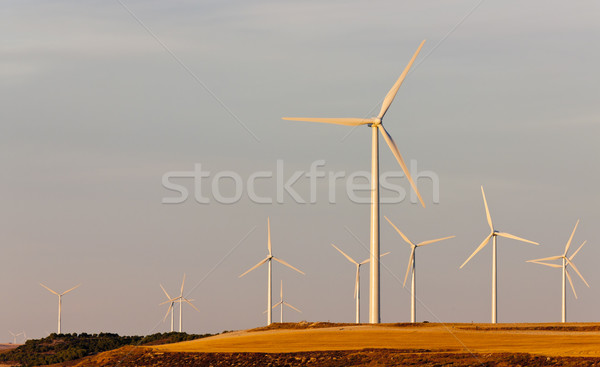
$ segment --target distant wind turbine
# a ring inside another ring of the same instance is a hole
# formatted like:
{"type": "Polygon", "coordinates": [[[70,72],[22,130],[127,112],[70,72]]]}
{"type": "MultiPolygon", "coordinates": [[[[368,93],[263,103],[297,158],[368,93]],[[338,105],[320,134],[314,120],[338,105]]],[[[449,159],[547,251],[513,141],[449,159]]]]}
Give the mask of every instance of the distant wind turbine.
{"type": "Polygon", "coordinates": [[[411,252],[403,285],[404,288],[409,274],[410,272],[412,276],[411,293],[411,322],[415,324],[416,320],[416,255],[416,251],[417,247],[425,246],[425,245],[456,237],[454,236],[450,236],[442,238],[431,240],[425,241],[415,244],[406,237],[386,216],[385,218],[390,224],[412,248],[411,252]]]}
{"type": "MultiPolygon", "coordinates": [[[[173,301],[171,296],[167,293],[162,284],[158,284],[163,291],[167,298],[170,302],[170,306],[168,307],[167,312],[163,320],[164,321],[169,314],[169,312],[171,313],[170,328],[170,332],[174,332],[174,305],[175,301],[173,301]]],[[[163,304],[162,302],[161,305],[163,304]]]]}
{"type": "Polygon", "coordinates": [[[481,188],[488,223],[491,230],[490,234],[486,237],[480,245],[460,267],[462,269],[470,260],[476,254],[488,244],[493,237],[492,280],[492,323],[497,323],[497,238],[498,236],[512,239],[537,245],[539,245],[538,243],[518,237],[508,233],[500,232],[494,229],[483,187],[482,185],[481,188]]]}
{"type": "Polygon", "coordinates": [[[272,259],[304,275],[305,273],[294,267],[285,261],[276,257],[272,256],[271,234],[270,227],[270,220],[268,217],[268,238],[267,242],[268,248],[268,253],[267,257],[251,268],[239,276],[240,278],[257,268],[266,263],[268,263],[268,270],[267,293],[267,325],[270,325],[272,322],[272,310],[271,312],[272,304],[272,259]]]}
{"type": "MultiPolygon", "coordinates": [[[[197,311],[200,312],[198,308],[191,303],[193,300],[186,299],[183,295],[184,285],[186,277],[184,273],[179,297],[172,298],[160,304],[161,305],[170,303],[169,309],[168,309],[164,319],[165,320],[170,310],[172,313],[174,308],[174,303],[179,302],[179,332],[182,333],[182,304],[183,302],[187,303],[197,311]]],[[[173,330],[173,322],[171,322],[171,330],[173,330]]],[[[167,293],[165,290],[165,294],[169,297],[167,293]]],[[[164,292],[164,287],[163,290],[164,292]]]]}
{"type": "MultiPolygon", "coordinates": [[[[332,246],[344,256],[352,263],[356,265],[356,279],[355,284],[354,297],[356,301],[356,324],[360,323],[360,266],[361,266],[370,262],[370,259],[367,259],[359,263],[353,259],[332,243],[332,246]]],[[[381,255],[380,254],[380,258],[390,253],[390,251],[381,255]]]]}
{"type": "Polygon", "coordinates": [[[57,333],[61,335],[61,317],[62,301],[62,297],[66,294],[79,287],[81,284],[78,285],[62,293],[58,293],[41,283],[40,284],[41,286],[45,288],[52,293],[58,296],[58,329],[57,333]]]}
{"type": "Polygon", "coordinates": [[[576,230],[579,223],[579,220],[578,220],[566,245],[564,253],[561,255],[526,261],[529,262],[556,268],[562,268],[562,310],[561,319],[564,324],[567,318],[566,313],[566,278],[568,278],[570,284],[575,297],[577,300],[577,294],[576,294],[572,279],[566,267],[571,266],[573,269],[587,286],[590,287],[577,268],[572,261],[576,255],[586,243],[588,241],[584,241],[574,253],[570,256],[567,255],[569,249],[576,230]],[[562,260],[562,265],[551,263],[545,263],[544,261],[560,260],[562,260]]]}
{"type": "Polygon", "coordinates": [[[384,99],[381,109],[377,117],[369,118],[297,118],[283,117],[284,120],[315,122],[353,126],[368,125],[372,131],[372,138],[371,199],[370,246],[370,280],[369,323],[380,323],[380,268],[379,261],[380,255],[379,192],[379,133],[381,133],[402,169],[414,191],[417,195],[424,208],[426,206],[394,141],[383,125],[382,121],[411,67],[424,44],[425,39],[420,45],[404,70],[384,99]]]}
{"type": "Polygon", "coordinates": [[[21,335],[23,334],[21,333],[16,334],[9,330],[9,332],[13,337],[13,344],[17,344],[17,338],[20,334],[21,335]]]}
{"type": "Polygon", "coordinates": [[[283,313],[284,305],[289,307],[299,313],[303,313],[301,311],[290,304],[284,301],[283,296],[283,292],[282,281],[281,279],[280,292],[280,301],[271,307],[274,309],[279,306],[281,307],[280,312],[280,323],[283,323],[283,313]]]}

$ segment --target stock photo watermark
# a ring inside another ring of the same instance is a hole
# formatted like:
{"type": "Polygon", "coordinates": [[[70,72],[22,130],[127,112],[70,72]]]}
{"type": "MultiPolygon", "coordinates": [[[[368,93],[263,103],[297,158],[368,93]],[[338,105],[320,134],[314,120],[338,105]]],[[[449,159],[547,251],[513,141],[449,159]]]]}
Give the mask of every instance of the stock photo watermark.
{"type": "MultiPolygon", "coordinates": [[[[370,189],[371,172],[365,171],[355,171],[351,172],[325,170],[326,160],[317,160],[311,163],[307,170],[298,170],[286,173],[284,160],[278,159],[274,170],[255,171],[244,177],[237,172],[229,170],[214,172],[204,170],[201,163],[196,163],[193,170],[185,171],[169,171],[162,175],[162,187],[172,193],[162,198],[162,204],[182,204],[189,200],[191,195],[196,203],[203,204],[217,203],[224,204],[234,204],[246,197],[253,203],[262,204],[282,204],[288,200],[301,204],[316,204],[318,199],[317,191],[327,197],[328,203],[335,204],[342,195],[354,203],[363,204],[371,204],[370,189]],[[271,194],[257,194],[258,185],[264,192],[267,185],[271,194]]],[[[407,197],[408,184],[402,171],[387,171],[380,173],[380,203],[387,204],[402,203],[407,197]]],[[[411,160],[409,166],[410,173],[417,186],[425,180],[430,180],[432,192],[431,198],[434,204],[439,204],[439,177],[435,172],[427,170],[419,171],[416,160],[411,160]]],[[[410,203],[417,204],[419,200],[413,190],[408,189],[410,193],[410,203]]]]}

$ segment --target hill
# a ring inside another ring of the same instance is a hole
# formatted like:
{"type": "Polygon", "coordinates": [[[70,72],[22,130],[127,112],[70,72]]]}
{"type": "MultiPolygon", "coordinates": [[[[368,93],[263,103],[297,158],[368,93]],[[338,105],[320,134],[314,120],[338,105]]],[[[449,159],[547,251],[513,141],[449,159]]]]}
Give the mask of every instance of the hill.
{"type": "Polygon", "coordinates": [[[328,367],[349,366],[404,366],[411,365],[434,366],[444,365],[463,366],[481,365],[490,366],[600,366],[600,323],[580,324],[406,324],[358,325],[352,324],[300,323],[296,324],[275,324],[269,327],[227,333],[192,341],[148,347],[126,347],[79,361],[75,367],[90,367],[116,365],[123,367],[144,366],[207,366],[324,366],[328,367]]]}

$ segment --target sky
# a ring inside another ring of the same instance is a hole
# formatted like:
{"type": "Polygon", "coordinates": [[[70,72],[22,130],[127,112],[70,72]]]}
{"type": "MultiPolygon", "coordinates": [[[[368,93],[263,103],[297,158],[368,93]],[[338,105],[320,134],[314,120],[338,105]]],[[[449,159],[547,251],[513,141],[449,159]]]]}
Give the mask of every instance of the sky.
{"type": "MultiPolygon", "coordinates": [[[[371,135],[368,129],[280,120],[282,116],[369,117],[376,115],[382,100],[423,39],[427,41],[386,116],[385,124],[407,162],[423,177],[417,180],[426,209],[404,194],[410,189],[388,147],[380,140],[380,172],[392,177],[382,192],[381,251],[388,252],[381,267],[381,322],[410,321],[410,291],[402,285],[410,248],[382,217],[387,216],[415,242],[456,234],[456,238],[425,247],[417,252],[418,322],[490,322],[491,250],[490,244],[459,271],[459,267],[489,232],[480,190],[483,184],[496,228],[540,243],[540,247],[501,238],[498,244],[498,317],[500,322],[560,322],[561,270],[530,264],[526,260],[561,254],[577,220],[581,219],[572,246],[588,241],[574,261],[591,288],[573,273],[578,299],[568,292],[568,320],[600,322],[600,276],[596,262],[600,256],[598,174],[600,119],[600,49],[599,2],[435,1],[424,2],[308,1],[6,1],[0,3],[0,162],[2,169],[0,184],[0,342],[13,341],[8,331],[22,331],[36,339],[56,330],[57,298],[39,285],[40,281],[58,292],[82,284],[63,298],[63,332],[115,332],[128,335],[168,331],[160,283],[175,296],[186,273],[185,294],[201,312],[184,306],[184,331],[202,333],[251,328],[265,324],[267,270],[264,266],[239,279],[239,275],[267,256],[267,220],[270,216],[274,254],[307,273],[303,276],[277,263],[273,264],[274,302],[279,301],[278,286],[283,280],[285,300],[303,312],[285,311],[286,320],[354,322],[354,267],[329,244],[333,243],[358,261],[368,258],[369,220],[368,192],[357,190],[354,200],[346,191],[348,183],[364,187],[370,166],[371,135]],[[296,176],[294,194],[280,185],[296,176]],[[165,186],[165,182],[187,190],[187,198],[165,186]],[[313,164],[325,177],[307,178],[313,164]],[[340,172],[344,176],[330,185],[329,176],[340,172]]],[[[362,321],[368,318],[368,266],[362,271],[362,321]]]]}

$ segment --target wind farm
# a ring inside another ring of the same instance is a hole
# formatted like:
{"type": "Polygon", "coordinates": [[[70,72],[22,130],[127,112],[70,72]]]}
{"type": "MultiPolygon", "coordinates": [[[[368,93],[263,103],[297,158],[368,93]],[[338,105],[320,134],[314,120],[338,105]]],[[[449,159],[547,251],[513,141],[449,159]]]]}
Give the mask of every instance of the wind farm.
{"type": "Polygon", "coordinates": [[[406,3],[272,2],[39,2],[6,3],[0,74],[2,96],[0,208],[0,323],[5,329],[0,345],[0,366],[325,366],[600,366],[600,273],[596,264],[600,254],[600,195],[598,102],[600,50],[595,46],[600,27],[594,2],[476,2],[406,3]]]}

